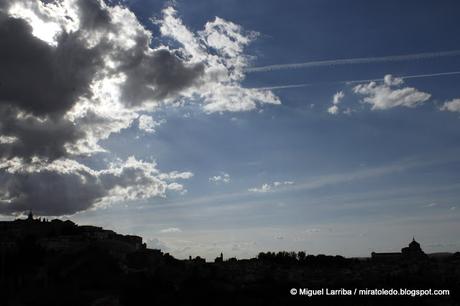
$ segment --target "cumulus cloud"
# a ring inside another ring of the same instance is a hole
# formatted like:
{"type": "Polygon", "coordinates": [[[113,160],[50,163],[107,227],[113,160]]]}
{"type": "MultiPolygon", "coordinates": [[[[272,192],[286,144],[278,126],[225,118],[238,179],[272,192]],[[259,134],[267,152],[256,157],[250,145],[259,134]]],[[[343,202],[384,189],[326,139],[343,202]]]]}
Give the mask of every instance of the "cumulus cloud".
{"type": "Polygon", "coordinates": [[[343,91],[340,91],[335,94],[334,93],[333,100],[333,104],[336,105],[340,103],[344,97],[345,95],[343,91]]]}
{"type": "Polygon", "coordinates": [[[339,114],[340,110],[338,105],[340,104],[345,95],[343,91],[340,91],[335,94],[334,95],[332,101],[332,106],[329,107],[327,111],[331,114],[334,115],[335,115],[339,114]]]}
{"type": "Polygon", "coordinates": [[[73,160],[57,160],[50,162],[36,158],[30,163],[26,163],[18,157],[1,161],[0,166],[2,173],[0,177],[0,213],[12,213],[32,209],[39,215],[66,215],[96,207],[105,206],[118,201],[145,199],[153,197],[165,197],[168,190],[182,190],[183,186],[176,182],[171,186],[172,182],[178,178],[189,178],[188,173],[176,173],[172,175],[168,173],[161,173],[154,162],[141,161],[131,157],[124,161],[120,160],[110,164],[107,169],[95,170],[73,160]]]}
{"type": "Polygon", "coordinates": [[[432,95],[418,90],[412,87],[406,87],[400,88],[404,82],[402,78],[396,78],[390,75],[385,75],[383,85],[373,81],[367,84],[362,84],[358,85],[353,88],[354,93],[364,96],[363,102],[370,104],[372,110],[384,110],[396,107],[405,107],[414,108],[426,102],[432,95]]]}
{"type": "Polygon", "coordinates": [[[337,105],[331,105],[333,106],[329,107],[327,111],[329,111],[327,112],[333,115],[335,115],[339,113],[339,109],[337,105]]]}
{"type": "Polygon", "coordinates": [[[209,178],[209,181],[216,184],[221,183],[229,183],[231,180],[230,175],[227,173],[223,172],[219,175],[213,176],[209,178]]]}
{"type": "Polygon", "coordinates": [[[203,63],[204,71],[201,85],[197,94],[203,101],[203,108],[206,112],[247,111],[255,109],[259,103],[280,104],[280,99],[269,90],[260,90],[252,88],[244,88],[240,85],[244,78],[244,71],[250,62],[250,57],[243,53],[245,46],[257,37],[257,33],[244,31],[240,26],[220,18],[216,17],[214,21],[207,22],[203,30],[196,33],[189,30],[177,16],[177,11],[170,6],[163,11],[163,18],[155,21],[160,27],[161,34],[173,39],[182,45],[181,56],[191,63],[203,63]]]}
{"type": "Polygon", "coordinates": [[[139,129],[144,131],[147,133],[155,133],[157,126],[158,128],[161,124],[165,123],[165,120],[155,121],[152,116],[145,115],[141,115],[138,119],[138,125],[139,129]]]}
{"type": "Polygon", "coordinates": [[[0,144],[9,144],[13,143],[17,141],[17,137],[11,136],[5,136],[1,135],[0,138],[0,144]]]}
{"type": "Polygon", "coordinates": [[[269,90],[246,89],[240,86],[251,58],[244,53],[245,48],[258,34],[246,31],[234,23],[218,18],[205,24],[202,31],[193,32],[185,26],[173,7],[165,8],[156,23],[160,30],[154,47],[152,33],[143,26],[128,8],[98,0],[0,0],[0,213],[14,213],[32,209],[38,214],[49,215],[70,214],[116,201],[141,199],[165,195],[168,190],[185,192],[183,185],[175,181],[192,177],[191,172],[160,173],[155,163],[148,163],[132,158],[112,164],[105,164],[97,170],[90,168],[83,157],[94,157],[97,153],[106,152],[100,141],[131,126],[137,118],[140,130],[152,133],[159,124],[150,115],[163,105],[181,106],[184,100],[197,102],[205,112],[246,111],[256,108],[258,104],[280,104],[279,99],[269,90]]]}
{"type": "Polygon", "coordinates": [[[253,192],[260,193],[264,193],[271,192],[286,186],[288,185],[292,185],[295,183],[292,181],[285,181],[279,182],[281,181],[276,181],[272,183],[266,183],[259,187],[257,187],[249,188],[248,191],[253,192]]]}
{"type": "Polygon", "coordinates": [[[453,100],[445,102],[441,107],[440,110],[445,111],[456,112],[460,112],[460,99],[453,99],[453,100]]]}
{"type": "Polygon", "coordinates": [[[102,151],[97,142],[129,126],[138,115],[134,112],[140,109],[152,109],[154,103],[175,95],[192,84],[191,75],[195,72],[198,80],[200,69],[180,61],[175,55],[164,48],[154,50],[150,48],[151,33],[145,30],[129,10],[118,6],[110,7],[99,1],[81,0],[43,1],[10,1],[0,13],[0,111],[2,119],[1,135],[18,137],[18,142],[2,151],[15,156],[27,157],[36,156],[54,159],[73,154],[88,154],[102,151]]]}

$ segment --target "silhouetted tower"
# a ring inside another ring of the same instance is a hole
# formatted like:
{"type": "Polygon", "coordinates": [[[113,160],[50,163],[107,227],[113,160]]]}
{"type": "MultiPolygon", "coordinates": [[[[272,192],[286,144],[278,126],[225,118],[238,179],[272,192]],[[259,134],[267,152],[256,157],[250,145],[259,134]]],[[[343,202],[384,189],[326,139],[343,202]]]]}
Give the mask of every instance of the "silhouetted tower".
{"type": "Polygon", "coordinates": [[[214,261],[215,263],[219,263],[223,262],[223,253],[221,252],[219,257],[216,257],[214,261]]]}
{"type": "Polygon", "coordinates": [[[29,210],[28,216],[27,220],[30,221],[34,220],[33,219],[33,214],[31,210],[29,210]]]}

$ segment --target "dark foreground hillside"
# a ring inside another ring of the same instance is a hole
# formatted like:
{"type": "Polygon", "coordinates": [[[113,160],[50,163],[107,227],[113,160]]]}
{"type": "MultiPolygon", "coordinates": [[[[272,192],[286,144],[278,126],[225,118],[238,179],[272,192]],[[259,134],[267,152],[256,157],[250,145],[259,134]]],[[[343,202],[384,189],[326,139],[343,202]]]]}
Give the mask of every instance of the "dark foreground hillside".
{"type": "Polygon", "coordinates": [[[302,252],[261,253],[256,259],[242,260],[217,258],[214,263],[206,263],[203,259],[178,260],[158,250],[147,249],[140,237],[120,235],[97,227],[76,225],[72,222],[38,220],[32,218],[0,223],[1,269],[0,287],[1,292],[0,305],[126,305],[313,305],[459,305],[460,271],[460,254],[450,254],[437,258],[425,256],[413,257],[380,254],[372,259],[361,260],[344,258],[340,256],[306,255],[302,252]],[[359,290],[367,289],[407,290],[404,296],[373,296],[371,291],[360,295],[359,290]],[[415,296],[427,292],[446,288],[450,294],[441,296],[415,296]]]}

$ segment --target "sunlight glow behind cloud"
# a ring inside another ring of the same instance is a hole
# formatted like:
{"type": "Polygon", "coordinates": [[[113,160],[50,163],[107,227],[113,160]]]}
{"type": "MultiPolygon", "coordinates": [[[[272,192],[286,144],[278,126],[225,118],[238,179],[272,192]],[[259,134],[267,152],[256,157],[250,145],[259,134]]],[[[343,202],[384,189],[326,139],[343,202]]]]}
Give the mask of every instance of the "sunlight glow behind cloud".
{"type": "Polygon", "coordinates": [[[82,163],[80,157],[94,157],[99,153],[110,153],[100,142],[129,127],[138,119],[138,128],[152,134],[162,122],[153,121],[152,114],[164,105],[180,107],[186,103],[198,103],[206,113],[230,111],[247,111],[255,109],[259,103],[280,104],[279,99],[269,90],[261,91],[243,88],[244,70],[251,58],[244,53],[245,47],[258,35],[254,32],[245,31],[238,25],[220,18],[206,23],[202,31],[192,32],[185,26],[173,7],[166,7],[162,12],[162,18],[154,21],[160,26],[159,46],[152,47],[152,33],[143,26],[128,8],[117,5],[107,5],[104,1],[64,0],[50,2],[13,0],[0,7],[0,31],[5,34],[1,46],[5,50],[14,49],[20,52],[6,63],[0,63],[5,68],[0,74],[15,75],[14,84],[7,83],[4,88],[5,96],[0,96],[1,177],[4,183],[1,192],[0,212],[11,213],[32,209],[41,214],[70,214],[93,207],[97,204],[164,196],[168,190],[184,193],[183,185],[174,180],[191,178],[193,173],[175,171],[168,174],[156,170],[156,164],[144,162],[132,157],[118,162],[117,166],[106,164],[107,169],[95,170],[82,163]],[[46,189],[37,184],[26,185],[41,179],[63,191],[71,184],[75,194],[82,194],[73,201],[68,193],[57,193],[55,201],[46,202],[46,189]],[[28,58],[32,58],[34,65],[27,65],[28,58]],[[172,39],[180,44],[169,45],[172,39]]]}

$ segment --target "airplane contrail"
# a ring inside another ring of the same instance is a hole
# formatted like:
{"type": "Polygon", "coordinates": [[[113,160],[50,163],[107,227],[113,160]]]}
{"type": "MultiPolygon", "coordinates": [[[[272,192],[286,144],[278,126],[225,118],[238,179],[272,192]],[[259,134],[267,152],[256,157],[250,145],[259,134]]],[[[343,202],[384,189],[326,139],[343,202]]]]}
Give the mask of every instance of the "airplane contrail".
{"type": "Polygon", "coordinates": [[[244,70],[247,73],[268,72],[276,70],[295,69],[329,66],[372,63],[387,62],[392,62],[412,60],[426,59],[443,57],[454,56],[460,56],[460,50],[453,50],[451,51],[444,51],[438,52],[422,53],[399,55],[376,57],[355,58],[345,59],[340,59],[317,61],[313,61],[301,63],[284,64],[280,64],[248,68],[244,70]]]}
{"type": "MultiPolygon", "coordinates": [[[[376,79],[371,79],[349,80],[345,80],[325,82],[311,83],[307,83],[287,85],[274,86],[266,87],[258,87],[253,89],[264,90],[273,90],[284,89],[299,88],[312,86],[316,85],[327,84],[351,84],[384,80],[384,78],[374,78],[376,79]]],[[[403,79],[412,79],[421,78],[434,77],[443,76],[456,75],[460,75],[460,71],[453,71],[449,72],[445,72],[426,74],[406,75],[402,76],[394,76],[403,79]]]]}

